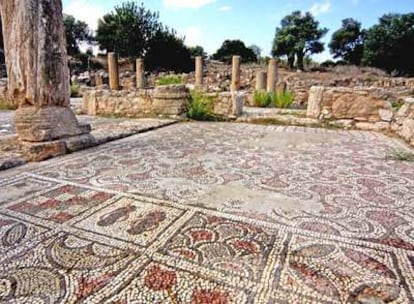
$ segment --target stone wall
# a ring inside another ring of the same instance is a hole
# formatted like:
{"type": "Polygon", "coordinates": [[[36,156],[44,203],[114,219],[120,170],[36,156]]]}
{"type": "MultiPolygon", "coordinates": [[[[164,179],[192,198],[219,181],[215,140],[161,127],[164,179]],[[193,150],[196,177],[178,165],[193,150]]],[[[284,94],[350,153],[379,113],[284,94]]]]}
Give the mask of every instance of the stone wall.
{"type": "Polygon", "coordinates": [[[399,108],[393,108],[391,103],[387,99],[383,89],[373,88],[359,88],[329,87],[315,86],[310,89],[307,111],[307,117],[329,122],[333,126],[365,130],[380,131],[393,131],[414,146],[414,98],[405,98],[403,105],[399,108]]]}
{"type": "MultiPolygon", "coordinates": [[[[155,115],[170,116],[180,116],[186,113],[190,100],[189,90],[183,85],[170,85],[168,86],[160,86],[153,89],[139,90],[125,90],[113,91],[105,89],[86,90],[83,95],[83,103],[82,112],[89,115],[111,115],[129,117],[150,117],[155,115]]],[[[207,94],[212,103],[212,109],[214,114],[232,118],[240,116],[242,113],[245,95],[238,92],[235,93],[226,92],[222,93],[215,93],[207,94]]]]}
{"type": "Polygon", "coordinates": [[[399,110],[396,114],[393,121],[391,125],[391,129],[397,134],[413,146],[414,146],[414,99],[407,99],[404,104],[399,110]]]}
{"type": "Polygon", "coordinates": [[[287,89],[293,93],[297,104],[306,105],[309,98],[309,94],[310,88],[314,86],[335,87],[346,87],[352,89],[356,89],[361,88],[365,89],[374,88],[374,90],[382,91],[382,94],[386,94],[389,99],[397,100],[412,93],[414,89],[414,78],[407,78],[377,77],[352,77],[346,76],[340,77],[334,74],[330,74],[325,77],[323,73],[296,73],[281,78],[281,81],[285,82],[287,89]]]}
{"type": "Polygon", "coordinates": [[[221,93],[207,93],[208,98],[212,101],[212,110],[214,114],[219,115],[226,117],[232,118],[236,118],[242,115],[244,102],[245,102],[245,94],[241,92],[236,92],[232,93],[228,92],[221,93]]]}
{"type": "Polygon", "coordinates": [[[116,115],[128,117],[141,117],[158,115],[171,116],[178,116],[185,113],[189,102],[189,91],[182,85],[174,85],[170,86],[162,86],[149,90],[122,90],[118,91],[110,90],[89,90],[84,92],[82,112],[90,115],[116,115]]]}

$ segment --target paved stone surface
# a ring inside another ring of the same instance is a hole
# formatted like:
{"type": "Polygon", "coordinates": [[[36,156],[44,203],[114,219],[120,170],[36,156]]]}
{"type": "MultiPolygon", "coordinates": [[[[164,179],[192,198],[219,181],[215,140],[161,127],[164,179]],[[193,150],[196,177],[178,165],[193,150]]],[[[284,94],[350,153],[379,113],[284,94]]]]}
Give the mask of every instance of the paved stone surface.
{"type": "Polygon", "coordinates": [[[220,123],[189,123],[173,125],[39,164],[32,164],[0,174],[0,302],[11,303],[332,303],[414,303],[414,163],[384,160],[388,150],[403,145],[377,133],[220,123]]]}

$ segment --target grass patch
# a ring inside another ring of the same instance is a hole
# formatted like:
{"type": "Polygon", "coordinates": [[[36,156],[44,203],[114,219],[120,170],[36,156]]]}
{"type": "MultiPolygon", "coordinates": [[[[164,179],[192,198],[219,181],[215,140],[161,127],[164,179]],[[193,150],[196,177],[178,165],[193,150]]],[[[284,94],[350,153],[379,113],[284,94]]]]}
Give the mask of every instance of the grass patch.
{"type": "Polygon", "coordinates": [[[414,162],[414,153],[408,151],[393,149],[394,150],[390,150],[388,155],[386,157],[387,160],[394,160],[401,161],[414,162]]]}
{"type": "Polygon", "coordinates": [[[294,101],[294,97],[292,92],[288,91],[284,91],[282,92],[277,92],[271,95],[272,104],[277,108],[290,108],[292,105],[294,101]]]}
{"type": "Polygon", "coordinates": [[[268,92],[261,90],[259,90],[254,92],[253,98],[255,106],[260,107],[268,107],[272,102],[272,96],[268,92]]]}
{"type": "Polygon", "coordinates": [[[76,81],[72,82],[70,89],[71,89],[71,97],[79,97],[80,86],[76,81]]]}
{"type": "Polygon", "coordinates": [[[156,84],[157,86],[170,85],[182,84],[183,82],[182,78],[180,76],[176,75],[169,75],[159,78],[156,82],[156,84]]]}
{"type": "Polygon", "coordinates": [[[400,100],[393,100],[395,101],[391,101],[393,102],[391,103],[393,111],[398,112],[403,105],[404,105],[404,101],[400,100]]]}
{"type": "Polygon", "coordinates": [[[294,101],[294,97],[292,92],[288,91],[278,92],[276,92],[272,94],[268,92],[264,91],[260,90],[262,91],[255,91],[253,97],[254,102],[255,106],[262,107],[267,107],[272,106],[276,108],[290,108],[292,105],[294,101]]]}
{"type": "Polygon", "coordinates": [[[212,100],[206,96],[206,95],[201,92],[197,91],[191,91],[191,98],[187,113],[187,117],[191,119],[198,120],[213,120],[212,107],[212,100]]]}

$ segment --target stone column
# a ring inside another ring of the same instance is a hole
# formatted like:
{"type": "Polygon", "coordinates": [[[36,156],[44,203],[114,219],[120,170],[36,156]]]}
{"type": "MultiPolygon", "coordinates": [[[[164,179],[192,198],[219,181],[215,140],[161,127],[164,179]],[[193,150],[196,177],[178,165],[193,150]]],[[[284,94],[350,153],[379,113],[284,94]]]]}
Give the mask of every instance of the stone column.
{"type": "Polygon", "coordinates": [[[276,86],[278,79],[278,73],[277,68],[278,70],[277,63],[277,59],[273,58],[271,59],[270,60],[268,65],[267,84],[267,91],[271,93],[274,93],[276,90],[276,86]]]}
{"type": "Polygon", "coordinates": [[[195,57],[195,86],[198,88],[202,87],[203,83],[203,60],[202,56],[199,56],[195,57]]]}
{"type": "Polygon", "coordinates": [[[108,67],[109,81],[109,85],[111,90],[119,90],[119,80],[118,61],[118,55],[115,53],[111,52],[109,53],[108,54],[108,67]]]}
{"type": "Polygon", "coordinates": [[[262,71],[258,71],[256,75],[256,88],[255,86],[256,91],[259,91],[266,90],[266,72],[262,71]]]}
{"type": "Polygon", "coordinates": [[[103,85],[103,78],[102,74],[98,73],[96,73],[95,76],[95,87],[99,87],[103,85]]]}
{"type": "Polygon", "coordinates": [[[14,118],[17,133],[20,140],[28,142],[40,142],[89,133],[90,127],[86,125],[80,125],[70,107],[69,72],[61,0],[0,0],[0,11],[4,36],[5,56],[8,75],[8,96],[19,105],[14,118]]]}
{"type": "Polygon", "coordinates": [[[136,79],[137,89],[145,89],[146,83],[145,77],[144,60],[140,58],[136,60],[136,79]]]}
{"type": "Polygon", "coordinates": [[[232,74],[231,91],[236,91],[240,89],[240,73],[241,73],[240,69],[240,65],[241,57],[239,56],[233,56],[232,63],[232,74]]]}

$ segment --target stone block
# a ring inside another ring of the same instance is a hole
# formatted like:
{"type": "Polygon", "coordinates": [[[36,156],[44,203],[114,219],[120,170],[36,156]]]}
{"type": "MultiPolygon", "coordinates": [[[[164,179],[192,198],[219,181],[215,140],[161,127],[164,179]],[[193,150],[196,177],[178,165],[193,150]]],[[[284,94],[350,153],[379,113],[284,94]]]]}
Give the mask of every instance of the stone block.
{"type": "Polygon", "coordinates": [[[80,135],[85,134],[90,132],[90,126],[79,124],[73,111],[69,107],[53,106],[49,106],[37,108],[32,106],[28,106],[26,107],[20,107],[16,112],[14,119],[14,121],[19,139],[23,141],[34,142],[52,141],[60,138],[80,135]]]}
{"type": "Polygon", "coordinates": [[[319,86],[315,86],[310,89],[307,111],[307,117],[312,118],[319,118],[319,117],[321,113],[321,106],[323,98],[324,92],[324,87],[319,86]]]}

